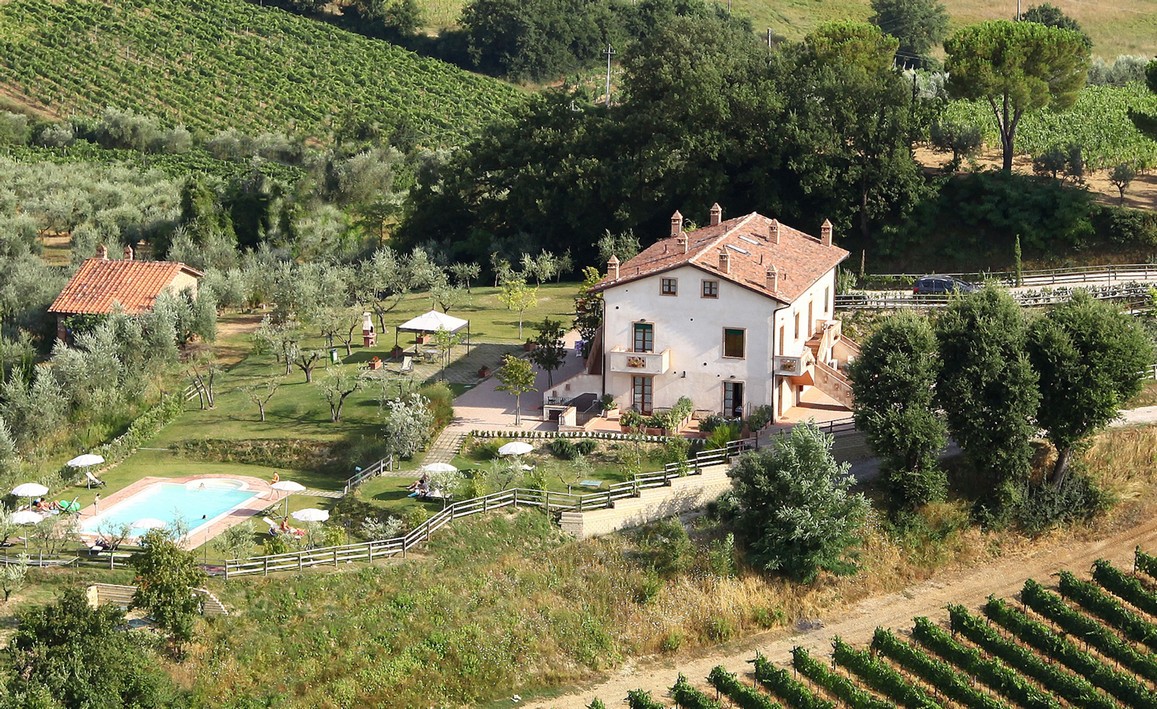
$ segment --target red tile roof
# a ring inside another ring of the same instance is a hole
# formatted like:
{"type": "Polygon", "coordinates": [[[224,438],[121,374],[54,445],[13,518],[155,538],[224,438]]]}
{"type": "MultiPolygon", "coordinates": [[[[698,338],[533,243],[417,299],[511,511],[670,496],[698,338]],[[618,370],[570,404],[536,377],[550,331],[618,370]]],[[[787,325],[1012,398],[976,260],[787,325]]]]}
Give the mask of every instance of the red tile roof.
{"type": "Polygon", "coordinates": [[[118,304],[128,314],[137,314],[150,311],[157,297],[182,271],[199,278],[202,273],[182,263],[91,258],[85,260],[50,307],[48,312],[68,314],[107,314],[113,311],[114,304],[118,304]]]}
{"type": "Polygon", "coordinates": [[[684,233],[688,247],[685,254],[678,237],[662,239],[619,266],[619,277],[613,280],[605,276],[595,290],[603,290],[687,265],[695,266],[717,277],[756,291],[785,303],[794,301],[821,277],[847,257],[850,252],[835,246],[826,246],[817,238],[753,212],[747,215],[684,233]],[[767,272],[774,266],[778,273],[777,286],[774,291],[769,288],[767,272]],[[730,268],[728,273],[721,270],[721,249],[727,252],[730,268]],[[770,234],[774,224],[778,224],[779,243],[771,243],[770,234]]]}

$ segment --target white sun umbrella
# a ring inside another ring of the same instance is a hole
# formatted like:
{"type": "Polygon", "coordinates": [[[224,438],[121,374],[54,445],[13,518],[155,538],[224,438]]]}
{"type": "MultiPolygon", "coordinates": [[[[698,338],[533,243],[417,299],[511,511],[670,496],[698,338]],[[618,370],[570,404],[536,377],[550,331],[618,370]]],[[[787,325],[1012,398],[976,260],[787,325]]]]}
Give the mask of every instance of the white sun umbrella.
{"type": "MultiPolygon", "coordinates": [[[[31,510],[23,510],[13,513],[9,518],[12,523],[19,525],[25,526],[38,524],[45,519],[42,515],[31,510]]],[[[28,543],[28,535],[24,535],[24,539],[25,549],[27,549],[28,543]]]]}
{"type": "Polygon", "coordinates": [[[437,462],[428,464],[422,466],[421,468],[422,472],[435,473],[456,472],[458,468],[448,463],[437,462]]]}
{"type": "Polygon", "coordinates": [[[499,455],[504,456],[517,456],[527,454],[535,448],[530,444],[522,441],[514,441],[501,446],[498,450],[499,455]]]}
{"type": "Polygon", "coordinates": [[[330,515],[327,511],[315,508],[306,508],[293,512],[291,516],[295,519],[304,522],[322,522],[328,520],[330,515]]]}
{"type": "Polygon", "coordinates": [[[66,465],[73,467],[88,467],[105,462],[105,459],[100,455],[88,453],[89,454],[83,454],[67,461],[66,465]]]}
{"type": "Polygon", "coordinates": [[[286,493],[285,502],[286,514],[288,514],[288,496],[293,493],[306,490],[305,486],[290,480],[281,480],[271,485],[272,489],[286,493]]]}
{"type": "Polygon", "coordinates": [[[40,523],[44,518],[42,515],[31,510],[23,510],[11,514],[9,518],[12,523],[19,525],[32,525],[40,523]]]}
{"type": "Polygon", "coordinates": [[[32,498],[45,495],[48,491],[47,487],[38,483],[32,482],[19,485],[12,490],[11,494],[18,497],[25,497],[29,498],[29,506],[31,509],[32,503],[32,498]]]}

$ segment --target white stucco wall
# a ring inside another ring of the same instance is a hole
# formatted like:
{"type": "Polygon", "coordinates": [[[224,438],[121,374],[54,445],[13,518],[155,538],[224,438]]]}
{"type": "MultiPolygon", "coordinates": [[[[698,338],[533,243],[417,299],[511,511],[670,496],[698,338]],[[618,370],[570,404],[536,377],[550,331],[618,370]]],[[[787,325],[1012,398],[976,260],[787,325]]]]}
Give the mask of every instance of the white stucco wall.
{"type": "MultiPolygon", "coordinates": [[[[653,376],[653,405],[656,410],[671,407],[682,395],[693,399],[696,409],[722,411],[724,381],[743,382],[746,409],[774,403],[781,390],[787,407],[792,405],[790,386],[782,381],[777,389],[771,373],[773,355],[780,354],[779,329],[782,325],[786,338],[781,353],[787,356],[799,356],[818,321],[831,319],[835,292],[834,269],[811,286],[798,300],[787,306],[750,289],[734,284],[691,265],[624,284],[605,291],[604,349],[608,352],[618,347],[631,352],[633,345],[633,324],[644,321],[654,324],[654,353],[670,350],[669,371],[653,376]],[[726,327],[746,329],[745,358],[723,358],[723,332],[726,327]],[[719,280],[719,298],[702,298],[702,280],[719,280]],[[661,278],[678,278],[678,295],[661,295],[661,278]],[[793,323],[798,312],[801,329],[797,338],[793,323]],[[808,304],[812,304],[811,328],[807,324],[808,304]]],[[[611,371],[608,360],[605,389],[625,408],[632,405],[632,373],[611,371]]],[[[777,404],[777,414],[783,409],[777,404]]]]}

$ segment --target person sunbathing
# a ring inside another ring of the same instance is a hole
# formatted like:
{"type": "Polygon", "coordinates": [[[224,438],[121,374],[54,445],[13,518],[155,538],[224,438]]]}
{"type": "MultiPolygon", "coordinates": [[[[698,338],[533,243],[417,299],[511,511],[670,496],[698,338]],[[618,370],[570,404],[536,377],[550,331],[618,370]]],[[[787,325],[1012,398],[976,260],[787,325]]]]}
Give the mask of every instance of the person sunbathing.
{"type": "Polygon", "coordinates": [[[426,472],[421,477],[408,486],[407,490],[411,491],[420,490],[424,488],[428,488],[429,480],[429,476],[426,472]]]}

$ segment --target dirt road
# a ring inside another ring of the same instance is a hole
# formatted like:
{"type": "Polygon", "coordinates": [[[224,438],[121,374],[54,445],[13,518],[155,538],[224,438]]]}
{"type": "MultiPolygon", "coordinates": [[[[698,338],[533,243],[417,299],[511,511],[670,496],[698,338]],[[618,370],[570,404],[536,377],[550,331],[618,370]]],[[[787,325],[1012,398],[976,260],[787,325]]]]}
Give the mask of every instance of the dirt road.
{"type": "Polygon", "coordinates": [[[757,650],[782,667],[789,658],[792,646],[803,646],[827,657],[833,636],[839,636],[854,644],[868,643],[876,626],[906,630],[912,628],[912,617],[924,615],[937,619],[946,617],[945,607],[950,601],[978,608],[989,595],[1009,597],[1017,593],[1029,577],[1051,586],[1049,576],[1064,568],[1087,579],[1093,560],[1105,558],[1126,569],[1132,569],[1133,549],[1138,545],[1150,549],[1157,548],[1157,520],[1152,520],[1102,540],[1074,542],[1063,538],[1048,546],[1035,548],[1031,552],[1012,554],[993,562],[908,588],[898,593],[868,598],[828,621],[827,625],[802,632],[791,629],[774,630],[689,657],[655,659],[623,667],[607,680],[573,693],[547,700],[528,702],[527,707],[585,708],[593,698],[600,698],[609,706],[617,706],[630,689],[647,689],[657,698],[664,697],[680,671],[699,686],[705,686],[704,678],[715,665],[721,664],[730,671],[746,675],[750,672],[750,662],[757,650]]]}

